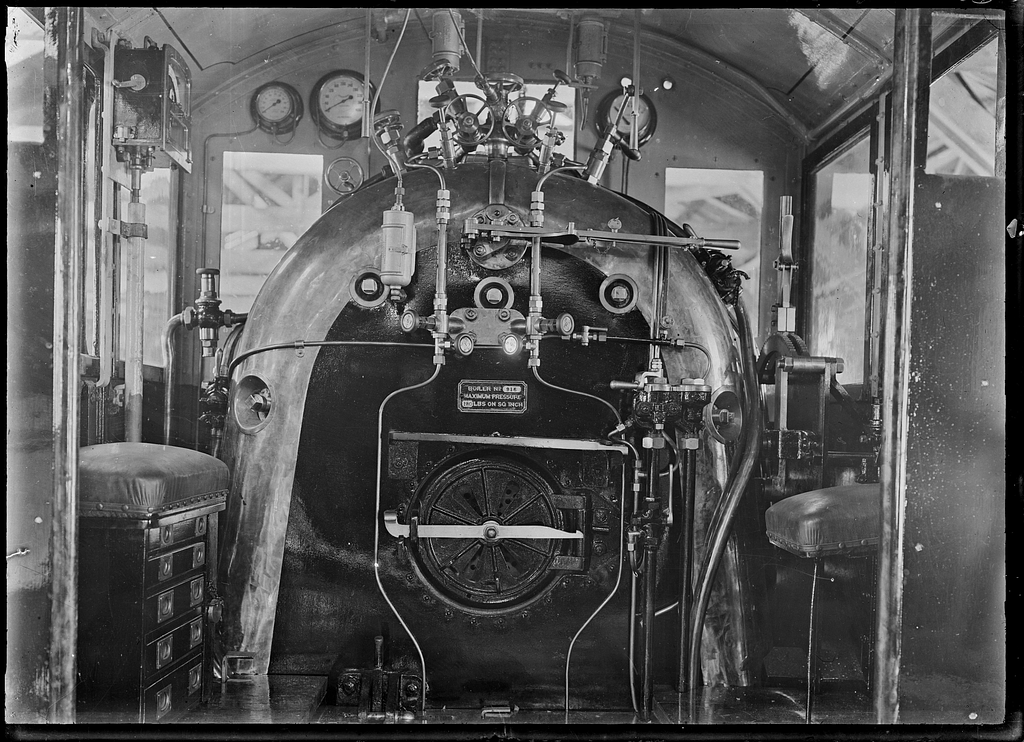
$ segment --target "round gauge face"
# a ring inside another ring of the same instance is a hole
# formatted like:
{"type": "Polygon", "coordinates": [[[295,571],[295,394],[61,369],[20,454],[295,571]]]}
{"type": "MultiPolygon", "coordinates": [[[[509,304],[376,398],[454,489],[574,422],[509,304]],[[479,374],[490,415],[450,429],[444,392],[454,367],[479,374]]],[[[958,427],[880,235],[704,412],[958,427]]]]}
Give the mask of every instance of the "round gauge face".
{"type": "MultiPolygon", "coordinates": [[[[620,93],[608,95],[600,104],[597,125],[601,132],[605,132],[614,124],[617,130],[627,141],[632,128],[633,116],[633,105],[631,97],[620,93]]],[[[653,104],[646,95],[641,95],[636,102],[636,119],[638,130],[638,138],[641,145],[647,142],[653,134],[657,124],[657,115],[653,104]]]]}
{"type": "MultiPolygon", "coordinates": [[[[315,121],[322,131],[336,138],[346,139],[359,136],[367,91],[362,74],[351,70],[336,70],[323,76],[316,84],[311,92],[310,103],[315,121]]],[[[369,94],[372,99],[374,89],[371,83],[369,87],[369,94]]]]}
{"type": "Polygon", "coordinates": [[[281,85],[273,84],[260,90],[256,96],[256,107],[259,117],[271,123],[279,123],[294,113],[295,108],[294,101],[289,92],[281,85]]]}
{"type": "Polygon", "coordinates": [[[260,128],[275,135],[286,134],[294,129],[303,115],[303,105],[301,96],[295,88],[283,82],[275,81],[263,85],[255,91],[250,102],[250,113],[260,128]]]}
{"type": "Polygon", "coordinates": [[[339,126],[346,126],[361,121],[363,113],[364,87],[363,82],[346,75],[339,75],[330,79],[321,87],[318,95],[317,102],[320,112],[327,121],[339,126]]]}

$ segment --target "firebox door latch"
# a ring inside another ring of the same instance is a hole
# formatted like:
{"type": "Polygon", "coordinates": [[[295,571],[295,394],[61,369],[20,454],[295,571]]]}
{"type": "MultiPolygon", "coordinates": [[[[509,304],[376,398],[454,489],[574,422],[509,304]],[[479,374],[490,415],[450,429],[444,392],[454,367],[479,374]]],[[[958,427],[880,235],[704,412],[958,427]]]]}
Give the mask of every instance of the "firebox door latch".
{"type": "Polygon", "coordinates": [[[504,525],[494,521],[486,521],[480,524],[428,525],[421,525],[415,516],[406,524],[399,523],[397,511],[391,510],[384,512],[385,529],[394,537],[409,538],[481,539],[487,542],[494,542],[506,539],[522,540],[527,539],[572,539],[583,540],[584,534],[580,531],[569,532],[545,525],[504,525]]]}

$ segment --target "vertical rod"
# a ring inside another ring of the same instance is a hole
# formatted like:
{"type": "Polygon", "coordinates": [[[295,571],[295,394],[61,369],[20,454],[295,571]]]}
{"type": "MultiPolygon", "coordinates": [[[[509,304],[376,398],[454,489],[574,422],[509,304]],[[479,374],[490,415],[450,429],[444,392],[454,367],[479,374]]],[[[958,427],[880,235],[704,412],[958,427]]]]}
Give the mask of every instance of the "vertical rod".
{"type": "Polygon", "coordinates": [[[361,137],[367,139],[367,172],[370,171],[369,157],[370,153],[369,139],[372,133],[371,129],[373,113],[370,109],[372,105],[372,96],[370,90],[370,73],[372,14],[372,8],[366,8],[366,24],[364,44],[364,82],[363,111],[361,137]]]}
{"type": "Polygon", "coordinates": [[[632,81],[635,92],[631,97],[632,109],[632,122],[630,132],[630,146],[635,152],[639,147],[639,135],[637,123],[639,98],[642,92],[640,79],[641,8],[636,8],[634,19],[634,44],[632,81]]]}
{"type": "Polygon", "coordinates": [[[483,29],[483,21],[482,8],[477,17],[476,49],[476,54],[475,59],[479,60],[478,64],[483,64],[482,51],[483,29]]]}
{"type": "Polygon", "coordinates": [[[875,157],[872,164],[874,182],[870,245],[867,257],[866,271],[867,283],[866,287],[863,377],[866,383],[862,387],[861,399],[877,403],[879,396],[879,377],[878,360],[880,312],[881,308],[879,298],[881,291],[879,269],[882,258],[883,220],[886,214],[885,207],[887,181],[886,172],[886,126],[888,93],[882,93],[878,99],[875,122],[875,157]]]}
{"type": "Polygon", "coordinates": [[[892,99],[891,175],[883,292],[883,314],[880,360],[882,379],[881,507],[873,703],[877,723],[889,724],[897,721],[902,618],[904,512],[906,504],[906,456],[909,422],[909,387],[913,253],[914,180],[917,169],[922,166],[926,131],[928,83],[930,78],[931,18],[929,10],[911,8],[896,10],[892,99]]]}
{"type": "Polygon", "coordinates": [[[680,571],[681,579],[679,599],[680,609],[680,653],[677,684],[677,689],[682,693],[689,689],[689,671],[690,655],[689,638],[692,608],[692,595],[694,530],[696,457],[696,450],[692,449],[681,450],[682,476],[683,515],[681,524],[682,534],[680,549],[680,571]]]}
{"type": "Polygon", "coordinates": [[[80,374],[79,369],[81,308],[79,298],[83,233],[83,142],[84,66],[82,56],[83,10],[77,6],[47,9],[45,57],[56,61],[56,81],[45,89],[56,93],[53,107],[45,109],[56,113],[57,180],[53,352],[53,400],[54,478],[50,540],[50,596],[48,718],[49,723],[70,723],[75,721],[75,694],[77,629],[77,502],[80,374]]]}
{"type": "Polygon", "coordinates": [[[100,255],[97,267],[99,278],[99,289],[97,295],[97,311],[99,322],[99,331],[97,337],[99,361],[99,376],[96,387],[107,387],[113,375],[117,337],[115,329],[116,287],[114,265],[117,253],[114,243],[117,238],[110,232],[110,221],[114,216],[117,201],[113,198],[116,194],[111,160],[112,142],[114,86],[114,60],[118,37],[111,29],[107,34],[107,47],[104,59],[101,117],[102,121],[100,146],[102,154],[100,168],[100,217],[102,221],[100,255]]]}
{"type": "Polygon", "coordinates": [[[656,564],[659,541],[657,532],[658,524],[654,522],[659,510],[657,496],[659,481],[659,449],[646,449],[646,473],[645,486],[647,493],[643,505],[644,517],[650,519],[644,544],[644,558],[643,569],[644,573],[642,638],[641,693],[641,719],[645,721],[650,720],[653,708],[653,670],[655,599],[657,576],[656,564]]]}
{"type": "Polygon", "coordinates": [[[805,714],[805,723],[810,725],[812,716],[815,686],[817,671],[817,657],[816,644],[817,640],[816,623],[816,595],[819,573],[820,559],[815,558],[814,562],[810,598],[810,610],[807,663],[806,667],[807,679],[807,694],[805,714]]]}
{"type": "MultiPolygon", "coordinates": [[[[126,332],[127,340],[125,374],[125,408],[126,440],[132,442],[142,442],[143,394],[144,310],[144,263],[145,239],[137,236],[127,238],[126,271],[126,332]]],[[[129,224],[145,224],[145,205],[140,201],[141,179],[143,166],[140,152],[131,156],[131,195],[126,211],[126,219],[129,224]]]]}

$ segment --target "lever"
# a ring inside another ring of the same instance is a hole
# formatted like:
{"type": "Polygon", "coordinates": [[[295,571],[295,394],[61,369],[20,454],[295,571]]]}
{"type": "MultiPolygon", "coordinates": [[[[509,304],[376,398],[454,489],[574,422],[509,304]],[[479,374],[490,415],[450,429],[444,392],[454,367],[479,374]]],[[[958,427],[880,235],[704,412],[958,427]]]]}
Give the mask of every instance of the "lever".
{"type": "MultiPolygon", "coordinates": [[[[415,535],[420,538],[481,539],[492,542],[504,539],[584,539],[581,531],[569,532],[542,525],[502,525],[492,519],[481,524],[431,525],[415,525],[415,535]]],[[[398,522],[397,511],[384,511],[385,528],[391,536],[409,538],[414,530],[410,524],[402,524],[398,522]]]]}

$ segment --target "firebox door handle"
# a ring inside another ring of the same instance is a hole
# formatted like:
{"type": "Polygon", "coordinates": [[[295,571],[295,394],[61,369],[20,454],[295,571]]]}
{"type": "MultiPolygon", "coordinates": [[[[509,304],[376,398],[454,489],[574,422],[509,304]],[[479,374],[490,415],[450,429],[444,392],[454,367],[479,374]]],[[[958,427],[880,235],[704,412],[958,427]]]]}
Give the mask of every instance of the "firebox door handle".
{"type": "MultiPolygon", "coordinates": [[[[417,538],[483,539],[487,541],[498,541],[504,539],[584,539],[581,531],[570,532],[543,525],[502,525],[493,520],[476,525],[427,525],[417,524],[414,532],[417,538]]],[[[391,536],[409,538],[413,530],[409,524],[398,523],[397,511],[384,511],[384,518],[386,529],[391,536]]]]}

